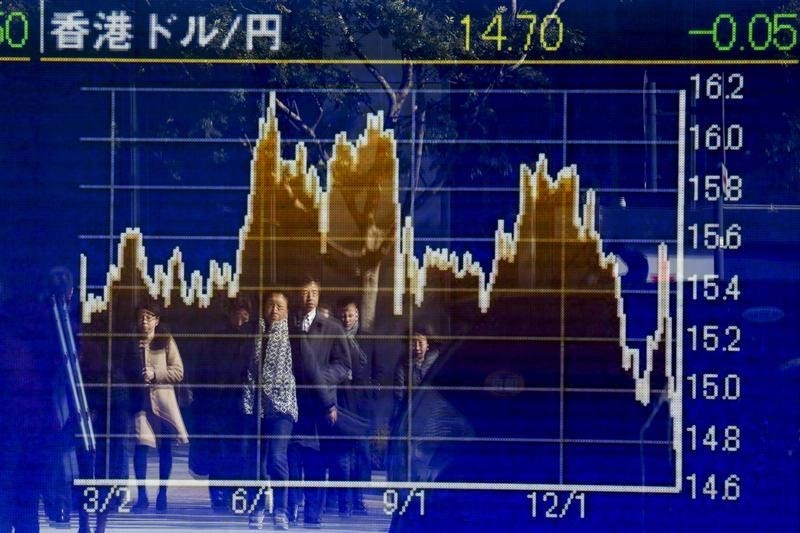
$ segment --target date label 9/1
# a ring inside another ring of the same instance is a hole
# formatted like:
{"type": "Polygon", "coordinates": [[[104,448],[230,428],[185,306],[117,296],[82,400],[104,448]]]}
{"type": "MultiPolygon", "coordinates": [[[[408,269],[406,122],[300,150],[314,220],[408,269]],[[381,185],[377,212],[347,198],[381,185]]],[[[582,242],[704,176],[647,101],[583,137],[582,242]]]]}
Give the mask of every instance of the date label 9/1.
{"type": "Polygon", "coordinates": [[[531,501],[531,517],[551,519],[577,518],[584,519],[586,515],[586,495],[582,492],[573,491],[568,493],[548,492],[528,492],[526,498],[531,501]]]}

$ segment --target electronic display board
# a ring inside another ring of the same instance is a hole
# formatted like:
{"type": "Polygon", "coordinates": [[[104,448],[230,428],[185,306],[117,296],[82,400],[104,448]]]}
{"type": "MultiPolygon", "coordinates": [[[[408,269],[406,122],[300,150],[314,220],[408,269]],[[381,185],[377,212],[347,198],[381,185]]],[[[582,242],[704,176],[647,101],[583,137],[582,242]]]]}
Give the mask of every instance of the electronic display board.
{"type": "Polygon", "coordinates": [[[40,1],[0,2],[0,183],[2,190],[0,288],[3,431],[0,522],[5,530],[210,530],[319,528],[336,531],[533,530],[792,530],[800,517],[798,302],[800,295],[800,105],[797,97],[800,8],[796,2],[474,1],[40,1]]]}

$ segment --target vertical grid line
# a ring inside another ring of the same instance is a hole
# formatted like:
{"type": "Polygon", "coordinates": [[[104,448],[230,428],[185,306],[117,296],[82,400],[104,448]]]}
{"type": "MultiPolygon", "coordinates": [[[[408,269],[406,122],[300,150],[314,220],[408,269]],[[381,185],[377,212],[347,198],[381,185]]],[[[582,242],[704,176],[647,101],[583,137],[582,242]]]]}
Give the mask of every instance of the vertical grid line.
{"type": "MultiPolygon", "coordinates": [[[[106,432],[105,471],[107,477],[110,473],[111,425],[112,352],[113,324],[113,309],[114,303],[113,299],[109,294],[107,330],[107,368],[106,376],[107,380],[106,403],[106,432]]],[[[116,126],[115,118],[116,110],[116,91],[112,90],[110,96],[110,141],[109,198],[109,235],[113,235],[114,229],[115,179],[115,163],[116,155],[115,148],[116,126]]],[[[114,239],[109,239],[109,265],[112,265],[114,260],[113,255],[114,239]]]]}
{"type": "MultiPolygon", "coordinates": [[[[560,337],[559,350],[560,354],[559,389],[559,482],[564,484],[564,433],[565,371],[565,311],[566,267],[565,263],[566,257],[566,243],[565,239],[566,225],[565,219],[566,213],[566,199],[562,193],[561,232],[561,249],[560,276],[561,280],[560,295],[560,337]]],[[[568,96],[566,90],[562,94],[563,109],[562,118],[562,169],[567,167],[567,124],[568,96]]]]}
{"type": "MultiPolygon", "coordinates": [[[[270,228],[270,281],[273,286],[277,286],[277,252],[276,241],[277,237],[276,232],[277,224],[275,220],[271,220],[269,224],[270,228]]],[[[271,197],[271,213],[275,216],[277,205],[274,188],[271,197]]],[[[266,90],[262,94],[262,107],[265,119],[267,112],[266,90]]],[[[261,136],[260,130],[256,137],[256,145],[253,151],[253,155],[255,155],[258,142],[261,136]]],[[[287,300],[287,305],[289,304],[291,295],[285,295],[287,300]]],[[[259,304],[263,303],[263,294],[259,298],[259,304]]],[[[274,98],[277,101],[277,92],[273,92],[274,98]]],[[[275,105],[276,121],[277,119],[277,105],[275,105]]],[[[279,153],[280,151],[281,143],[279,141],[278,146],[279,153]]],[[[303,169],[304,173],[307,170],[303,169]]]]}
{"type": "MultiPolygon", "coordinates": [[[[131,220],[130,222],[133,227],[141,227],[139,221],[140,189],[140,182],[137,163],[139,150],[138,145],[133,144],[130,149],[131,153],[130,160],[130,165],[131,177],[134,179],[128,180],[135,186],[131,195],[131,220]]],[[[132,136],[136,137],[138,133],[138,123],[137,92],[134,85],[129,97],[130,107],[130,127],[132,136]]]]}
{"type": "MultiPolygon", "coordinates": [[[[254,193],[253,198],[253,210],[261,209],[262,216],[260,218],[258,231],[259,239],[259,248],[258,261],[259,265],[257,302],[258,308],[255,334],[260,337],[261,342],[259,352],[253,354],[257,363],[255,368],[257,373],[256,381],[257,387],[255,392],[256,398],[254,405],[256,421],[256,446],[255,479],[261,482],[262,472],[262,441],[261,436],[262,422],[261,415],[263,407],[262,390],[264,386],[262,382],[262,370],[265,363],[262,355],[265,350],[264,337],[261,329],[262,319],[266,330],[266,317],[262,316],[264,292],[263,282],[264,278],[264,246],[265,224],[269,223],[273,232],[272,221],[266,221],[263,210],[263,199],[259,199],[254,193]]],[[[268,116],[268,112],[266,104],[266,92],[262,91],[261,95],[263,112],[265,121],[268,116]]],[[[255,188],[259,187],[258,162],[251,166],[254,173],[255,188]]],[[[278,152],[276,156],[276,173],[280,171],[281,166],[280,157],[280,142],[278,142],[278,152]]],[[[252,160],[257,157],[257,147],[262,131],[257,131],[256,144],[253,149],[252,160]]],[[[270,206],[275,204],[275,189],[270,187],[270,206]]],[[[270,102],[271,104],[274,93],[270,93],[270,102]]],[[[270,247],[274,246],[274,241],[270,243],[270,247]]],[[[274,261],[274,256],[270,259],[274,261]]],[[[270,271],[274,270],[271,266],[270,271]]],[[[254,346],[258,343],[254,342],[254,346]]]]}
{"type": "MultiPolygon", "coordinates": [[[[722,98],[720,98],[721,104],[721,128],[722,140],[721,144],[722,160],[722,168],[720,174],[722,177],[722,190],[717,201],[717,212],[718,222],[720,229],[724,229],[724,205],[727,186],[726,182],[727,166],[727,128],[726,115],[725,76],[723,75],[721,81],[722,98]]],[[[718,264],[717,266],[718,274],[721,280],[725,280],[725,272],[724,251],[723,246],[718,246],[716,252],[718,256],[718,264]]]]}
{"type": "Polygon", "coordinates": [[[565,90],[563,93],[563,105],[562,128],[562,168],[567,168],[567,121],[568,99],[568,94],[565,90]]]}
{"type": "MultiPolygon", "coordinates": [[[[565,290],[566,282],[565,278],[566,270],[565,261],[566,257],[565,248],[565,212],[562,210],[562,236],[561,265],[560,322],[560,387],[559,400],[560,404],[559,437],[560,441],[559,452],[559,482],[564,484],[564,419],[565,385],[564,375],[565,371],[565,290]]],[[[567,168],[567,123],[568,101],[568,94],[565,90],[562,94],[563,100],[562,131],[562,169],[567,168]]],[[[565,208],[564,201],[561,209],[565,208]]]]}
{"type": "Polygon", "coordinates": [[[686,91],[680,91],[679,95],[678,126],[678,182],[676,251],[677,255],[676,276],[676,316],[675,333],[676,351],[675,386],[673,400],[676,404],[673,419],[673,445],[676,450],[676,488],[682,491],[683,452],[682,445],[683,417],[683,395],[682,391],[683,369],[683,321],[684,303],[683,288],[684,266],[684,242],[685,170],[686,154],[685,150],[686,134],[686,91]]]}
{"type": "MultiPolygon", "coordinates": [[[[407,476],[406,480],[411,481],[412,434],[413,376],[413,361],[411,355],[413,339],[414,301],[410,290],[405,292],[408,296],[408,326],[406,352],[408,363],[406,378],[407,392],[407,414],[406,419],[407,425],[406,470],[407,476]]],[[[416,90],[412,89],[411,94],[411,130],[410,134],[411,142],[409,179],[411,186],[410,214],[413,229],[415,223],[415,202],[417,191],[416,177],[414,172],[416,163],[416,97],[416,90]]],[[[405,284],[411,279],[407,274],[405,284]]],[[[411,253],[413,254],[413,241],[411,253]]]]}
{"type": "Polygon", "coordinates": [[[565,310],[566,281],[565,279],[566,273],[566,227],[567,199],[566,195],[561,192],[561,241],[560,264],[560,278],[561,282],[559,290],[560,294],[560,343],[560,369],[559,374],[560,378],[559,391],[559,483],[564,483],[564,415],[565,393],[565,310]]]}
{"type": "MultiPolygon", "coordinates": [[[[111,91],[111,108],[109,144],[110,146],[110,164],[109,175],[110,179],[109,196],[109,230],[108,235],[114,236],[114,220],[115,198],[115,179],[116,143],[116,123],[115,119],[116,109],[116,91],[111,91]]],[[[109,264],[113,264],[114,260],[113,253],[114,243],[114,239],[109,239],[109,246],[108,250],[109,264]]]]}

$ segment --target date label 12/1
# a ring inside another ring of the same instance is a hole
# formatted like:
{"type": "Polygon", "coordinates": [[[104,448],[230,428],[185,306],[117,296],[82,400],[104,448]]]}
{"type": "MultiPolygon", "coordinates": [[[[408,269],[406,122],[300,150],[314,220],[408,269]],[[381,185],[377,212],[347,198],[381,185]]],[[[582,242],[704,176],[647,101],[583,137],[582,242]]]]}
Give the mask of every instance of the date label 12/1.
{"type": "Polygon", "coordinates": [[[533,492],[527,493],[526,497],[531,501],[531,517],[536,518],[559,519],[574,517],[584,519],[586,515],[586,498],[583,492],[572,491],[568,493],[548,492],[533,492]]]}

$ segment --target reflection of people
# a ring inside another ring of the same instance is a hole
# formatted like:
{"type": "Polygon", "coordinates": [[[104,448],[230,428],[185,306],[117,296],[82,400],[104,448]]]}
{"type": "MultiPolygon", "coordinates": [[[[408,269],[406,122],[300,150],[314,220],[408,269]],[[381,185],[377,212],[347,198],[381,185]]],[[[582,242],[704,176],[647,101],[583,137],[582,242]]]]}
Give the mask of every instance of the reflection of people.
{"type": "MultiPolygon", "coordinates": [[[[136,442],[134,458],[134,469],[137,480],[146,479],[148,448],[159,448],[159,479],[169,480],[172,466],[172,454],[170,434],[175,433],[179,443],[188,443],[188,436],[178,404],[173,384],[182,382],[184,372],[182,360],[173,337],[160,329],[160,307],[154,302],[147,301],[136,307],[138,339],[136,354],[129,354],[128,365],[128,380],[137,383],[145,383],[147,387],[134,387],[131,391],[131,409],[133,413],[136,442]]],[[[137,513],[146,510],[149,504],[145,486],[139,485],[138,490],[138,499],[132,510],[137,513]]],[[[167,507],[167,487],[162,485],[159,489],[156,505],[157,511],[165,511],[167,507]]]]}
{"type": "Polygon", "coordinates": [[[70,380],[66,369],[67,365],[54,321],[53,306],[55,301],[66,310],[72,331],[77,332],[77,307],[73,299],[74,291],[74,283],[71,271],[63,266],[56,266],[49,270],[46,290],[43,295],[43,321],[37,326],[43,326],[46,330],[36,335],[33,343],[38,346],[37,352],[42,364],[46,367],[46,380],[52,391],[51,395],[52,407],[50,408],[52,427],[45,444],[41,451],[45,455],[50,466],[43,493],[44,508],[50,522],[56,525],[69,525],[72,488],[72,480],[78,475],[74,434],[78,427],[75,407],[70,394],[70,380]]]}
{"type": "MultiPolygon", "coordinates": [[[[240,296],[231,303],[227,318],[206,345],[199,375],[203,387],[199,389],[194,406],[199,433],[221,436],[218,438],[209,438],[204,458],[210,480],[238,479],[242,473],[243,447],[247,440],[231,437],[245,433],[247,419],[242,410],[242,385],[246,383],[247,371],[252,356],[255,336],[255,321],[251,320],[251,303],[246,297],[240,296]]],[[[213,510],[224,511],[231,508],[232,489],[208,486],[213,510]]],[[[200,439],[193,439],[194,446],[200,439]]]]}
{"type": "MultiPolygon", "coordinates": [[[[96,450],[94,454],[86,452],[79,447],[78,460],[81,477],[85,479],[123,479],[128,477],[127,437],[123,436],[129,433],[129,389],[125,384],[124,366],[115,353],[110,359],[102,349],[107,343],[91,340],[83,343],[81,350],[81,366],[85,383],[95,385],[86,388],[87,399],[95,432],[99,436],[96,440],[96,450]]],[[[85,487],[77,486],[75,490],[75,498],[79,512],[79,533],[86,533],[90,532],[87,496],[84,492],[85,487]]],[[[96,533],[102,533],[105,529],[109,510],[110,505],[103,510],[98,507],[96,533]]],[[[109,487],[98,487],[97,501],[102,502],[106,500],[109,487]]]]}
{"type": "Polygon", "coordinates": [[[405,407],[404,402],[409,384],[413,387],[420,384],[438,358],[439,354],[438,349],[431,346],[432,327],[425,323],[416,326],[411,332],[411,343],[409,357],[401,359],[395,369],[394,379],[395,395],[395,413],[405,407]],[[409,380],[409,371],[411,375],[409,380]]]}
{"type": "Polygon", "coordinates": [[[45,487],[44,478],[49,466],[43,452],[49,428],[49,413],[52,409],[50,399],[52,392],[47,383],[45,369],[31,348],[30,338],[19,330],[25,325],[19,323],[20,308],[14,308],[7,313],[0,309],[0,397],[5,415],[14,415],[13,426],[9,416],[3,419],[3,443],[0,447],[0,531],[39,531],[38,509],[40,491],[45,487]]]}
{"type": "MultiPolygon", "coordinates": [[[[309,278],[303,284],[300,295],[303,313],[292,327],[292,352],[294,372],[299,388],[298,397],[299,417],[295,430],[295,438],[290,445],[290,479],[301,479],[301,468],[307,480],[324,480],[326,462],[321,454],[327,451],[325,445],[321,445],[319,435],[337,423],[336,386],[345,381],[350,373],[350,356],[342,328],[337,321],[323,316],[317,312],[320,288],[316,280],[309,278]]],[[[305,490],[304,524],[308,527],[316,528],[321,527],[322,490],[317,487],[310,487],[305,490]]],[[[293,490],[290,499],[290,518],[295,518],[300,494],[293,490]]]]}
{"type": "MultiPolygon", "coordinates": [[[[373,417],[373,406],[382,376],[381,367],[376,357],[377,353],[375,342],[360,329],[358,304],[353,300],[347,300],[342,307],[340,316],[345,332],[351,355],[352,371],[352,388],[344,388],[348,408],[370,422],[373,417]]],[[[349,457],[349,471],[346,479],[353,481],[371,481],[371,467],[370,444],[367,435],[357,436],[352,443],[348,443],[346,452],[349,457]]],[[[354,487],[349,494],[351,501],[347,501],[348,495],[345,489],[339,491],[340,496],[339,507],[340,512],[351,509],[354,514],[366,514],[367,510],[363,500],[363,489],[354,487]]],[[[339,394],[340,402],[343,395],[339,394]]]]}
{"type": "MultiPolygon", "coordinates": [[[[266,459],[266,470],[271,481],[288,481],[289,471],[287,451],[293,425],[298,419],[298,410],[295,380],[292,367],[292,354],[288,326],[288,301],[284,293],[274,292],[265,302],[266,327],[263,318],[259,322],[260,335],[256,339],[254,355],[247,373],[248,381],[252,386],[245,389],[244,404],[245,412],[253,415],[252,434],[260,435],[260,439],[251,443],[251,449],[249,467],[254,479],[261,479],[262,457],[266,459]]],[[[275,528],[285,530],[289,528],[287,509],[288,487],[273,487],[274,512],[273,517],[275,528]]],[[[250,526],[258,529],[262,527],[265,515],[264,498],[258,498],[255,488],[250,496],[257,506],[250,517],[250,526]]]]}
{"type": "MultiPolygon", "coordinates": [[[[406,417],[409,405],[409,391],[422,383],[439,357],[439,351],[431,345],[432,330],[431,326],[425,323],[420,323],[409,331],[410,339],[409,353],[406,357],[402,357],[395,368],[393,381],[394,395],[394,404],[391,422],[393,436],[407,433],[408,423],[406,417]]],[[[387,478],[394,481],[409,481],[409,466],[407,459],[409,442],[391,440],[387,448],[387,478]]],[[[419,424],[415,424],[415,432],[420,432],[419,424]]],[[[437,402],[431,401],[430,394],[428,403],[434,406],[437,402]]],[[[429,417],[428,422],[436,422],[429,417]]]]}

